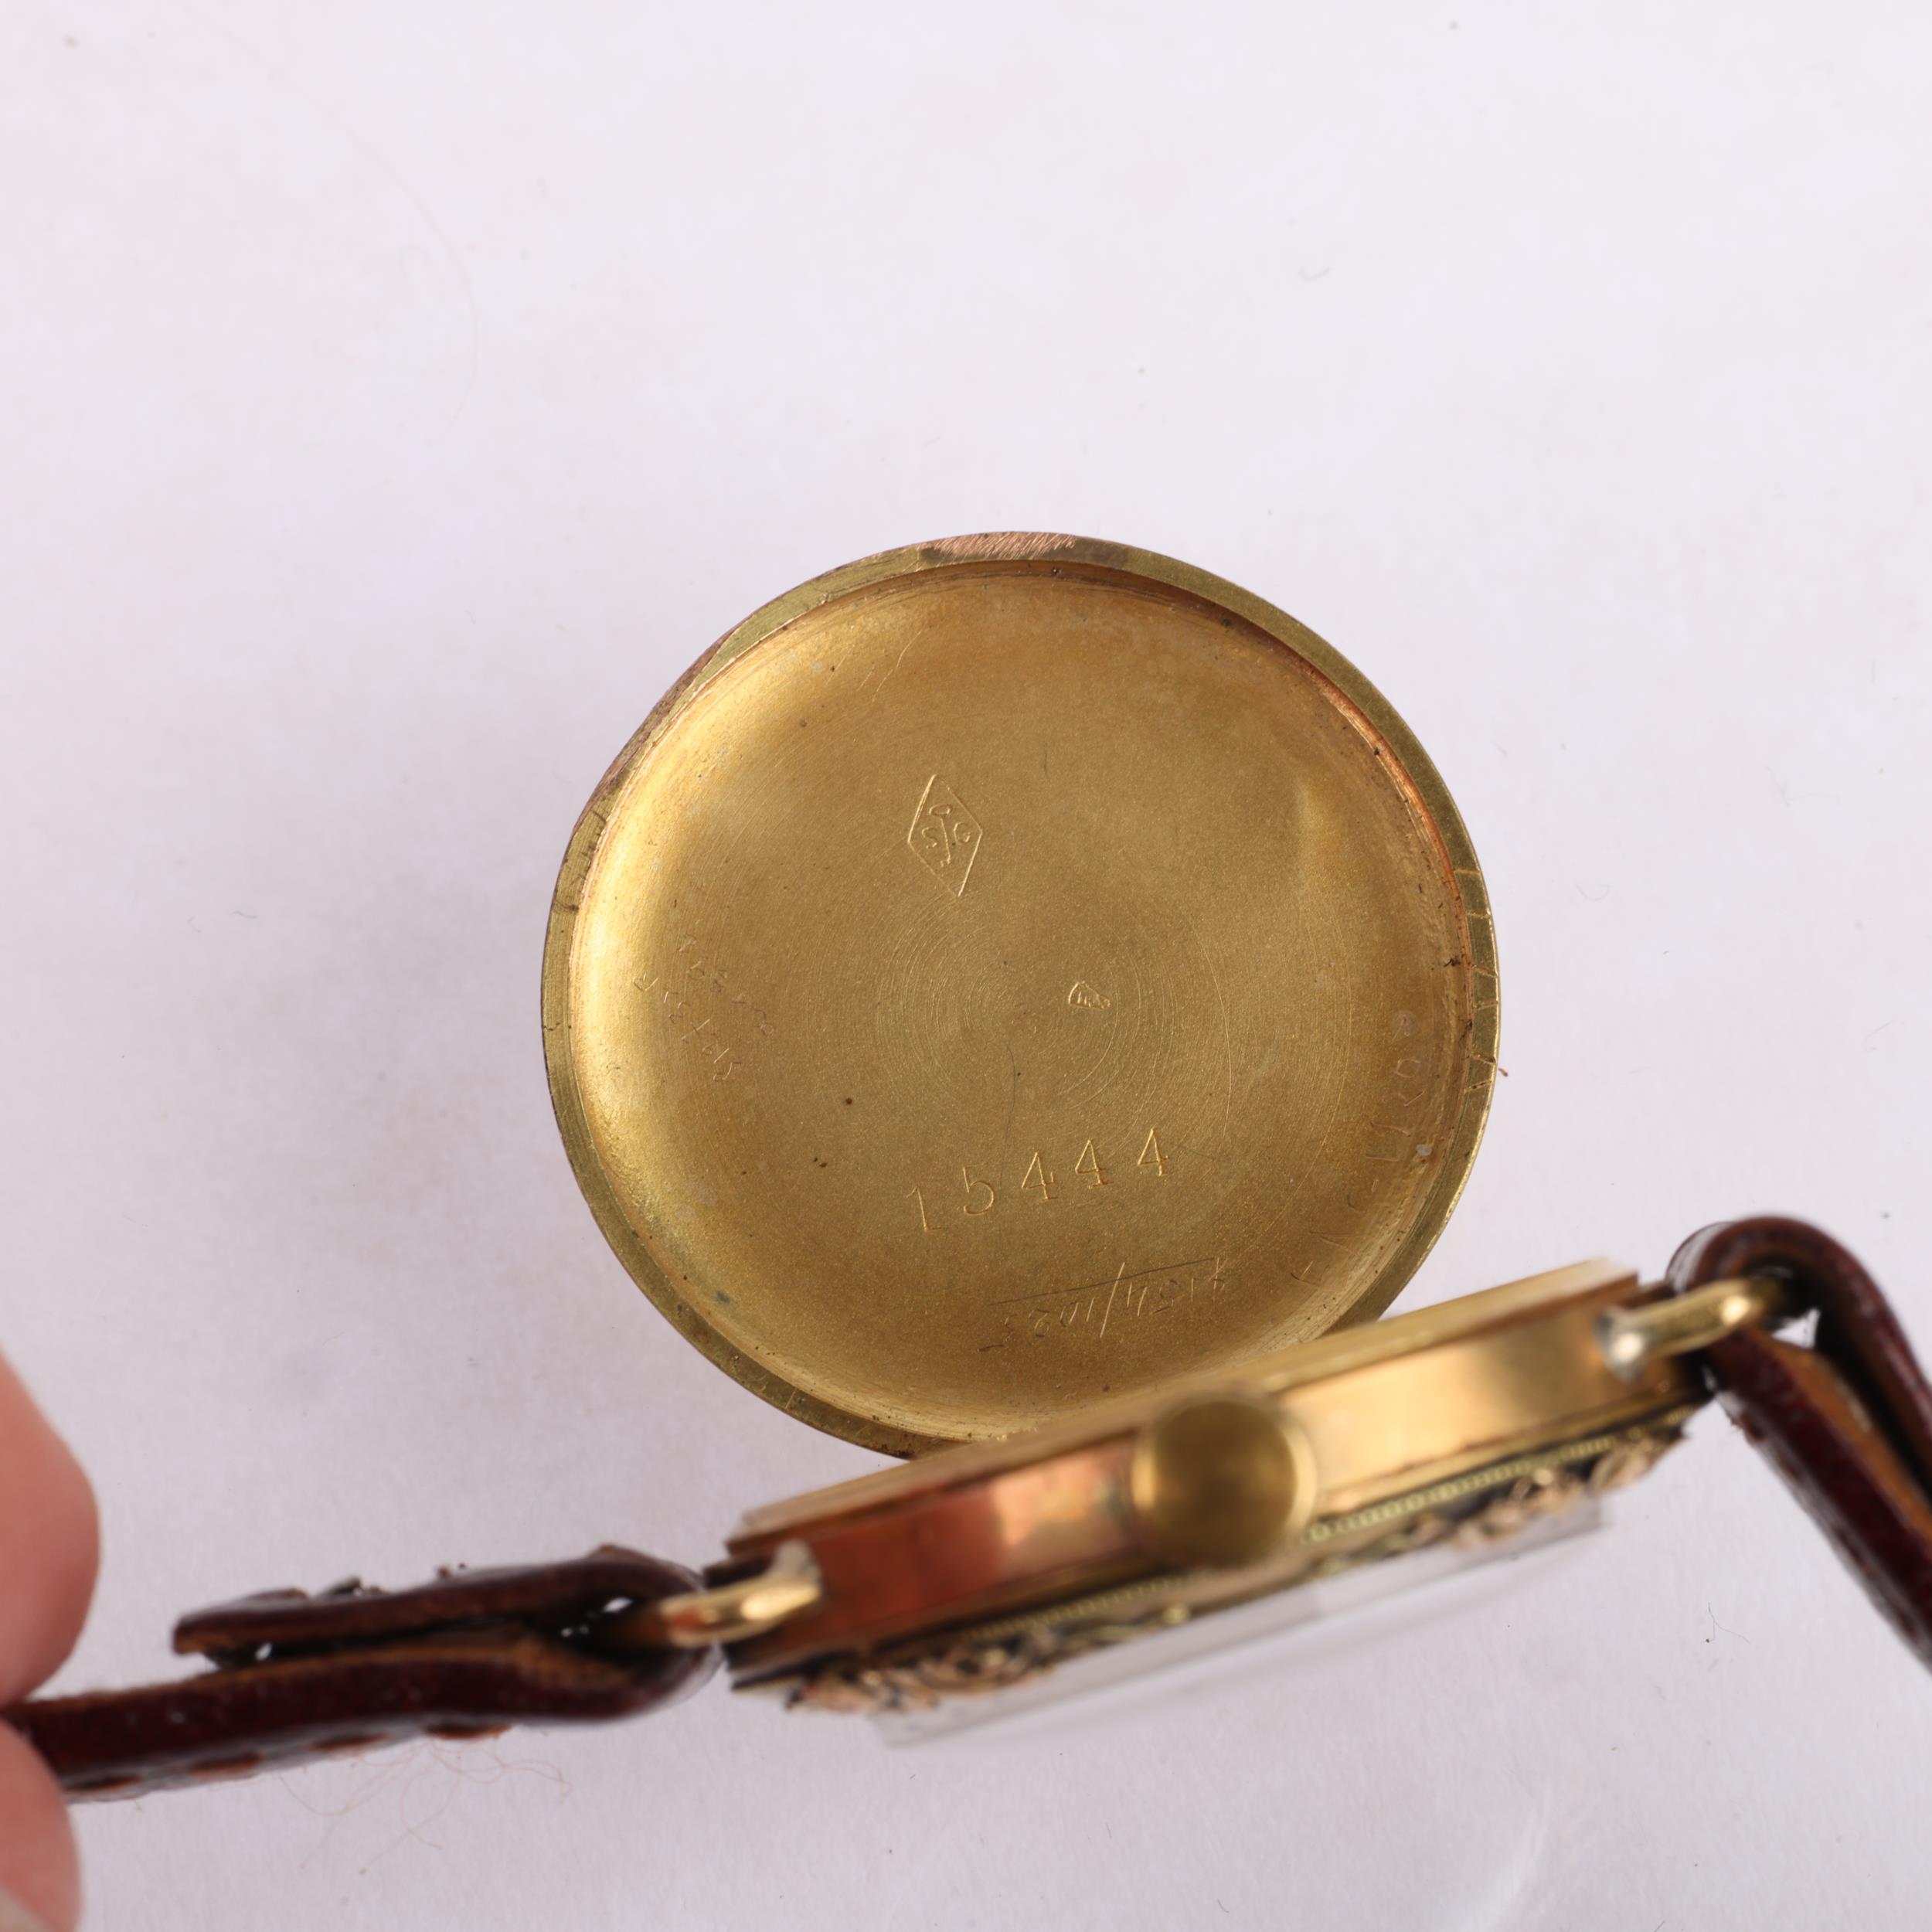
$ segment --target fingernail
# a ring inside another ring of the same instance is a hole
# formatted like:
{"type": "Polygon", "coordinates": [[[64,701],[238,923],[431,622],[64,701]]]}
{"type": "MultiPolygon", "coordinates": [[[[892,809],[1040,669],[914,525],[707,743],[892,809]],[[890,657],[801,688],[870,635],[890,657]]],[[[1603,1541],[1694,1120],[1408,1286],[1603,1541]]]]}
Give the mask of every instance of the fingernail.
{"type": "Polygon", "coordinates": [[[0,1932],[49,1932],[43,1920],[29,1912],[5,1888],[0,1886],[0,1932]]]}

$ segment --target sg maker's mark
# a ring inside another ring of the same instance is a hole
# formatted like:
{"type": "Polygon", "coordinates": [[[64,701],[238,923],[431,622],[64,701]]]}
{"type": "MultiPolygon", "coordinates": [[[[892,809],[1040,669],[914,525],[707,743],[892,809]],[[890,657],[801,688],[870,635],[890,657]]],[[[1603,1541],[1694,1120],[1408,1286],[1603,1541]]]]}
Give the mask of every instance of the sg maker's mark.
{"type": "Polygon", "coordinates": [[[963,896],[984,835],[980,824],[948,784],[936,774],[927,781],[907,834],[907,845],[915,856],[954,897],[963,896]]]}

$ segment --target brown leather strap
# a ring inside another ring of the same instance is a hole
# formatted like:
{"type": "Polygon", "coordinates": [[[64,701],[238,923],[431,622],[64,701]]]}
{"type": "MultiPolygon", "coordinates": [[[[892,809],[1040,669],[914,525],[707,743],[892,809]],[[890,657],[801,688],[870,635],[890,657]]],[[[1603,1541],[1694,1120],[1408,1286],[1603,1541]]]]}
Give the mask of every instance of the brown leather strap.
{"type": "Polygon", "coordinates": [[[319,1596],[274,1591],[191,1614],[175,1627],[175,1648],[211,1658],[214,1668],[170,1683],[29,1702],[3,1714],[49,1761],[71,1797],[120,1797],[280,1767],[331,1753],[364,1749],[418,1735],[454,1737],[485,1735],[514,1723],[593,1721],[641,1714],[695,1689],[716,1664],[715,1650],[652,1649],[623,1655],[606,1638],[618,1611],[700,1587],[689,1571],[629,1551],[608,1546],[579,1560],[526,1568],[449,1573],[419,1588],[386,1594],[352,1583],[319,1596]]]}
{"type": "Polygon", "coordinates": [[[1884,1295],[1853,1256],[1817,1228],[1803,1222],[1767,1216],[1714,1225],[1690,1238],[1672,1259],[1668,1279],[1679,1293],[1723,1277],[1766,1274],[1784,1279],[1818,1314],[1815,1340],[1809,1349],[1749,1325],[1708,1348],[1704,1358],[1728,1412],[1772,1461],[1920,1659],[1932,1666],[1932,1392],[1884,1295]]]}

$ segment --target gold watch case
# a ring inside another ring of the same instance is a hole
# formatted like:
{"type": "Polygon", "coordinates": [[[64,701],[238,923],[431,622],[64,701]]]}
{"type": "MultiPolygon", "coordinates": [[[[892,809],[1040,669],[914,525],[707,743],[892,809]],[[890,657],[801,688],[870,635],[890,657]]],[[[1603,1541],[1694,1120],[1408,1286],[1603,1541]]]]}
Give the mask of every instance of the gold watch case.
{"type": "Polygon", "coordinates": [[[1641,1475],[1671,1446],[1709,1391],[1690,1349],[1740,1325],[1777,1315],[1776,1283],[1728,1281],[1677,1301],[1614,1262],[1588,1261],[1285,1350],[1230,1377],[1199,1376],[1003,1442],[968,1444],[746,1515],[711,1577],[716,1594],[762,1590],[778,1610],[738,1627],[729,1655],[738,1687],[781,1690],[793,1702],[839,1710],[915,1709],[950,1694],[1002,1688],[1097,1645],[1158,1631],[1355,1567],[1448,1543],[1495,1543],[1641,1475]]]}
{"type": "Polygon", "coordinates": [[[749,1388],[815,1426],[899,1454],[1031,1428],[1192,1373],[1229,1371],[1386,1307],[1435,1240],[1461,1188],[1485,1122],[1496,1049],[1496,960],[1481,871],[1442,780],[1388,702],[1341,655],[1284,613],[1206,573],[1148,553],[1068,536],[999,534],[931,543],[867,559],[801,587],[749,617],[692,666],[631,740],[585,808],[560,871],[545,954],[543,1015],[553,1096],[570,1159],[604,1231],[639,1286],[692,1342],[749,1388]]]}

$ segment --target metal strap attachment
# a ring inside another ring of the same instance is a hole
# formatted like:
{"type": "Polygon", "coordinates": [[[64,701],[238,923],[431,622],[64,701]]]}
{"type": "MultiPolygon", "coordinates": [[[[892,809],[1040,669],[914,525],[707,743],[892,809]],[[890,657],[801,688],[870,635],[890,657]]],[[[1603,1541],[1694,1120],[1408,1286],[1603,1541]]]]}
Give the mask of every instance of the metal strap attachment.
{"type": "Polygon", "coordinates": [[[606,1645],[644,1648],[663,1645],[684,1650],[730,1644],[762,1634],[820,1604],[825,1593],[819,1570],[808,1546],[791,1540],[779,1546],[766,1569],[750,1577],[695,1592],[668,1597],[614,1618],[605,1634],[606,1645]]]}
{"type": "Polygon", "coordinates": [[[1597,1319],[1597,1342],[1607,1366],[1623,1379],[1635,1381],[1653,1360],[1707,1348],[1751,1323],[1770,1328],[1801,1312],[1787,1284],[1769,1276],[1745,1276],[1716,1281],[1676,1296],[1663,1297],[1632,1308],[1609,1310],[1597,1319]]]}

